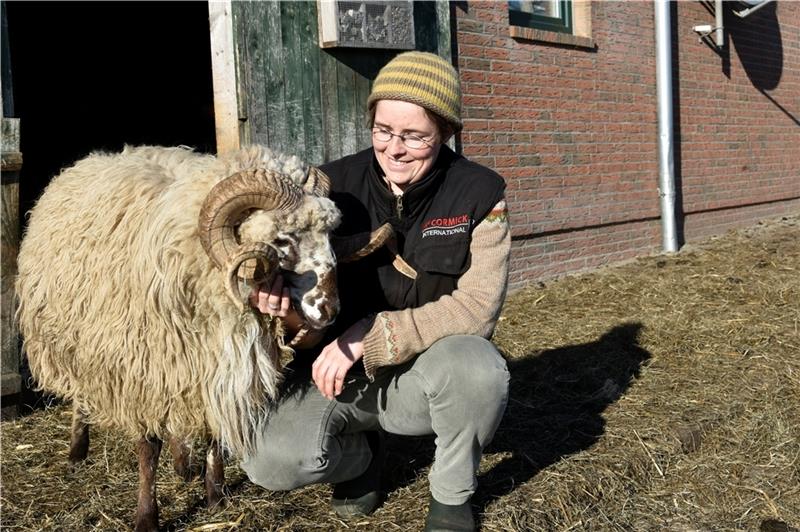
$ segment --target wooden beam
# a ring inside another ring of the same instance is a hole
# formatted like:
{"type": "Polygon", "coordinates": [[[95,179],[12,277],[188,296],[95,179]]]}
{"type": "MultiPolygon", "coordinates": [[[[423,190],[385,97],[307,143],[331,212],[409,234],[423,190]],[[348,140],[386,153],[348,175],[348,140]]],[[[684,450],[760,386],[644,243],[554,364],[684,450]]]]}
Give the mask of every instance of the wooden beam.
{"type": "Polygon", "coordinates": [[[324,48],[338,45],[338,32],[336,0],[318,0],[317,4],[318,16],[318,32],[319,46],[324,48]]]}
{"type": "Polygon", "coordinates": [[[212,70],[215,118],[217,153],[222,154],[237,150],[240,146],[240,120],[238,109],[235,58],[234,49],[233,26],[231,10],[231,0],[208,1],[212,63],[212,70]]]}
{"type": "Polygon", "coordinates": [[[3,172],[15,172],[21,170],[22,164],[22,154],[18,152],[9,153],[7,152],[3,152],[1,157],[0,164],[0,169],[3,172]]]}
{"type": "MultiPolygon", "coordinates": [[[[438,42],[437,44],[438,54],[453,64],[453,57],[451,41],[451,31],[450,4],[448,0],[437,0],[436,5],[436,22],[438,42]]],[[[459,67],[455,65],[457,69],[459,67]]]]}

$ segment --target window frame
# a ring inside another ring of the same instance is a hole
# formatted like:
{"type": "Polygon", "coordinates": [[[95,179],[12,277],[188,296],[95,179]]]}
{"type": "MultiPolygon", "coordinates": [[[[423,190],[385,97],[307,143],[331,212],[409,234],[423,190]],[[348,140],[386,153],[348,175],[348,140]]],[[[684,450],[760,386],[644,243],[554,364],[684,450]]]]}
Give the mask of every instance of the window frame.
{"type": "Polygon", "coordinates": [[[546,31],[573,35],[573,25],[572,0],[556,0],[559,4],[560,17],[552,17],[534,14],[518,10],[512,8],[510,2],[508,3],[509,23],[511,26],[526,27],[546,31]]]}

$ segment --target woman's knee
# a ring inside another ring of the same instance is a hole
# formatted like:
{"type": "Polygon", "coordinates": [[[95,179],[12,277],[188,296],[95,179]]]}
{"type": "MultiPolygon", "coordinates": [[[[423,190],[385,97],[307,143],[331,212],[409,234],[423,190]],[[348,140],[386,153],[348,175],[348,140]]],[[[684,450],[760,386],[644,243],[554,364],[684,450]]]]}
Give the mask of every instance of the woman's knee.
{"type": "Polygon", "coordinates": [[[471,396],[478,394],[484,394],[504,401],[507,394],[509,378],[506,362],[492,343],[484,338],[477,336],[460,335],[446,337],[438,341],[425,353],[426,363],[423,373],[429,376],[439,375],[440,379],[446,379],[450,382],[457,383],[457,387],[462,389],[471,396]]]}
{"type": "Polygon", "coordinates": [[[252,482],[267,489],[274,491],[284,491],[293,489],[317,482],[328,468],[328,459],[322,456],[302,456],[294,451],[297,446],[289,446],[281,448],[274,447],[267,451],[258,452],[254,455],[242,461],[240,465],[252,482]]]}
{"type": "Polygon", "coordinates": [[[486,381],[486,384],[503,383],[507,381],[508,370],[506,366],[506,362],[492,342],[480,336],[457,335],[459,336],[448,336],[433,344],[428,351],[434,359],[450,373],[458,376],[459,382],[486,381]]]}

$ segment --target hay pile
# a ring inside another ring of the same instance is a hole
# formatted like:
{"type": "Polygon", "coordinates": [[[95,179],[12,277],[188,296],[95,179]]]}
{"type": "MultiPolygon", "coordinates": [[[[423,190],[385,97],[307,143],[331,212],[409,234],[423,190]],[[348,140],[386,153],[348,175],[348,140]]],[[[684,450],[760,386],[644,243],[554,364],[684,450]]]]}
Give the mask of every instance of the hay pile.
{"type": "MultiPolygon", "coordinates": [[[[480,489],[472,502],[483,531],[596,530],[731,530],[798,531],[800,522],[800,216],[792,216],[730,234],[668,256],[647,257],[625,265],[534,286],[510,297],[494,338],[508,357],[513,377],[507,414],[481,465],[480,489]]],[[[136,460],[132,445],[110,433],[94,430],[89,461],[73,473],[67,467],[69,407],[57,406],[2,425],[2,525],[12,530],[117,530],[131,526],[137,487],[136,460]]],[[[425,438],[391,438],[385,476],[389,498],[374,516],[345,524],[328,509],[329,486],[314,486],[287,493],[268,493],[250,484],[234,464],[227,467],[231,505],[214,515],[204,510],[201,482],[183,484],[172,474],[168,453],[162,454],[158,486],[162,522],[171,530],[420,530],[428,502],[426,473],[432,459],[432,442],[425,438]]]]}

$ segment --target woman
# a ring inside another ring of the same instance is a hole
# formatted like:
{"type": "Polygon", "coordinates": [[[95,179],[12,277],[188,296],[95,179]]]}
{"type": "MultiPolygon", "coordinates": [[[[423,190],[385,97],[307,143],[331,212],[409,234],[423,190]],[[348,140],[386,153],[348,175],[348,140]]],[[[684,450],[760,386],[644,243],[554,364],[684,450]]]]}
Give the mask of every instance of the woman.
{"type": "MultiPolygon", "coordinates": [[[[386,248],[361,261],[339,266],[339,284],[342,310],[336,324],[323,334],[322,349],[297,352],[283,397],[271,413],[258,444],[258,453],[242,464],[252,481],[274,491],[320,482],[334,483],[332,506],[342,518],[370,514],[380,503],[379,483],[382,454],[382,431],[405,435],[435,434],[435,459],[429,475],[431,496],[425,530],[475,530],[469,499],[477,488],[476,473],[483,447],[489,443],[501,419],[507,400],[508,374],[504,360],[489,341],[505,297],[510,238],[501,176],[454,153],[445,143],[461,128],[459,79],[452,65],[431,53],[407,52],[397,56],[378,73],[368,100],[373,147],[320,167],[332,180],[331,197],[343,212],[338,234],[345,236],[373,230],[388,221],[397,235],[386,248]]],[[[291,327],[299,324],[279,277],[272,286],[253,295],[252,301],[262,312],[285,318],[291,327]]]]}

